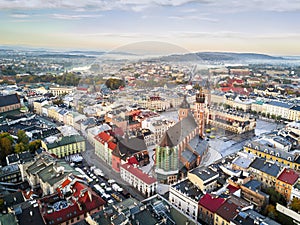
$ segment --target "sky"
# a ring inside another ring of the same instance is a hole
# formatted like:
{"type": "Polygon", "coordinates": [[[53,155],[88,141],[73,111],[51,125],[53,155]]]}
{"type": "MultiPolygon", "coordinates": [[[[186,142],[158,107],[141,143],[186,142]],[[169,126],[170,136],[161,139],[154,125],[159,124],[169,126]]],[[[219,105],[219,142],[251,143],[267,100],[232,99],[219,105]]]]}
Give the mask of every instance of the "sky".
{"type": "Polygon", "coordinates": [[[220,51],[264,53],[274,55],[300,55],[300,0],[174,0],[21,0],[0,0],[0,45],[11,45],[65,49],[78,49],[107,50],[118,49],[128,45],[133,46],[135,42],[141,48],[141,43],[150,43],[155,42],[166,43],[166,50],[175,46],[191,52],[202,51],[220,51]]]}

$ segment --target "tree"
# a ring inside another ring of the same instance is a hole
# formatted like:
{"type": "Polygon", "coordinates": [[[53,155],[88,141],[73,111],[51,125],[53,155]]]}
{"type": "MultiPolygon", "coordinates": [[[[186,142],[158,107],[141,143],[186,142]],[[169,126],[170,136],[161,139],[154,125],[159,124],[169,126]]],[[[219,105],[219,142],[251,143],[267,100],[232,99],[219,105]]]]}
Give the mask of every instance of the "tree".
{"type": "Polygon", "coordinates": [[[282,205],[286,206],[287,204],[285,197],[274,189],[275,188],[270,187],[263,191],[266,193],[269,195],[270,195],[270,204],[275,205],[276,205],[276,203],[282,204],[282,205]]]}
{"type": "Polygon", "coordinates": [[[17,134],[18,139],[17,142],[18,143],[23,143],[24,145],[28,145],[29,141],[29,139],[25,132],[26,131],[20,130],[19,130],[17,134]]]}
{"type": "Polygon", "coordinates": [[[12,148],[12,141],[8,138],[10,137],[4,137],[0,139],[0,143],[1,155],[1,160],[4,160],[6,157],[7,156],[13,153],[12,148]]]}
{"type": "Polygon", "coordinates": [[[17,154],[21,153],[27,150],[26,146],[21,142],[22,143],[17,143],[15,146],[15,150],[13,151],[17,154]]]}
{"type": "Polygon", "coordinates": [[[62,99],[60,98],[56,100],[53,100],[53,104],[56,105],[60,105],[64,103],[62,99]]]}
{"type": "Polygon", "coordinates": [[[31,153],[35,153],[37,149],[38,150],[41,146],[41,140],[35,140],[29,143],[29,150],[31,153]]]}
{"type": "Polygon", "coordinates": [[[278,216],[277,215],[276,209],[274,205],[269,204],[268,206],[267,204],[266,211],[266,215],[271,218],[274,219],[278,216]]]}
{"type": "Polygon", "coordinates": [[[290,204],[291,209],[297,212],[299,212],[300,210],[300,199],[296,198],[293,198],[291,202],[291,206],[290,204]]]}

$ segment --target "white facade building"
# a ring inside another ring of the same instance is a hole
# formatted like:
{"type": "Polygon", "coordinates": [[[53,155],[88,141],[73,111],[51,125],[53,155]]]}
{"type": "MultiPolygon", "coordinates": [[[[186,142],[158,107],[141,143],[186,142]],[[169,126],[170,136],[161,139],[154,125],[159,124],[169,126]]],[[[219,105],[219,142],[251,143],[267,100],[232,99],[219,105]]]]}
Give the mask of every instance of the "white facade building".
{"type": "Polygon", "coordinates": [[[120,166],[120,174],[122,179],[131,185],[146,196],[146,197],[150,197],[156,193],[157,185],[158,183],[156,179],[144,173],[139,169],[134,166],[127,163],[120,166]]]}

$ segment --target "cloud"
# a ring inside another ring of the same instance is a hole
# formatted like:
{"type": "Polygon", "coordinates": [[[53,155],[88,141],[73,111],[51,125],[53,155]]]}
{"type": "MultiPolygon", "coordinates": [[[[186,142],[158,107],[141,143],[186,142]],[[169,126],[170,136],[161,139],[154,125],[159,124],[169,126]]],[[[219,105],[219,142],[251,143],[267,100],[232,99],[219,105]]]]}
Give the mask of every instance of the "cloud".
{"type": "Polygon", "coordinates": [[[254,40],[252,39],[261,40],[265,40],[286,39],[300,39],[300,34],[296,33],[279,33],[259,34],[253,34],[241,32],[224,31],[220,31],[218,32],[176,32],[177,36],[177,37],[182,38],[189,38],[187,39],[194,38],[199,39],[204,38],[204,39],[208,38],[221,39],[239,39],[250,40],[248,39],[254,40]]]}
{"type": "Polygon", "coordinates": [[[29,16],[29,14],[19,13],[13,13],[15,14],[10,14],[10,17],[19,19],[28,18],[29,16]]]}
{"type": "Polygon", "coordinates": [[[270,0],[251,0],[245,1],[239,0],[83,0],[85,1],[79,0],[26,0],[0,0],[0,9],[22,9],[26,10],[43,9],[70,9],[80,11],[91,11],[96,10],[100,11],[119,10],[123,10],[142,11],[148,8],[161,6],[162,7],[175,7],[187,5],[184,9],[186,13],[190,13],[203,10],[203,7],[197,7],[197,3],[200,6],[206,5],[210,11],[214,11],[218,10],[220,12],[252,11],[256,10],[263,11],[274,11],[278,12],[293,11],[300,11],[300,0],[273,0],[270,4],[270,0]],[[193,4],[191,8],[189,8],[189,4],[193,4]]]}
{"type": "Polygon", "coordinates": [[[181,15],[179,16],[171,16],[167,17],[170,19],[179,20],[195,20],[204,21],[213,22],[217,22],[220,20],[213,18],[209,17],[206,15],[181,15]]]}
{"type": "Polygon", "coordinates": [[[104,15],[88,14],[80,14],[76,15],[64,14],[51,14],[50,17],[55,19],[70,20],[74,20],[74,19],[76,20],[88,18],[98,18],[103,16],[104,15]]]}

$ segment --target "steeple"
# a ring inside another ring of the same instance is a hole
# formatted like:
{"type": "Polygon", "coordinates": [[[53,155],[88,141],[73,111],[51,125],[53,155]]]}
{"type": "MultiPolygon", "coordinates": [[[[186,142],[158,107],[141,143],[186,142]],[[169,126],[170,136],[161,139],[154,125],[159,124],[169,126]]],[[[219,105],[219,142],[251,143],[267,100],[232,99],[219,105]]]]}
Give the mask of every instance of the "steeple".
{"type": "Polygon", "coordinates": [[[187,100],[187,96],[185,95],[184,94],[184,98],[180,106],[181,109],[190,109],[190,105],[187,100]]]}
{"type": "Polygon", "coordinates": [[[198,125],[199,131],[199,135],[200,137],[204,137],[204,133],[205,119],[205,97],[206,97],[202,89],[202,88],[197,92],[196,97],[195,108],[194,113],[194,117],[198,125]]]}
{"type": "Polygon", "coordinates": [[[181,120],[186,117],[187,117],[190,110],[190,104],[188,103],[186,95],[184,95],[184,98],[180,106],[179,113],[178,111],[179,116],[179,120],[181,120]]]}
{"type": "Polygon", "coordinates": [[[196,97],[196,103],[205,103],[205,95],[202,89],[202,88],[197,92],[196,97]]]}

